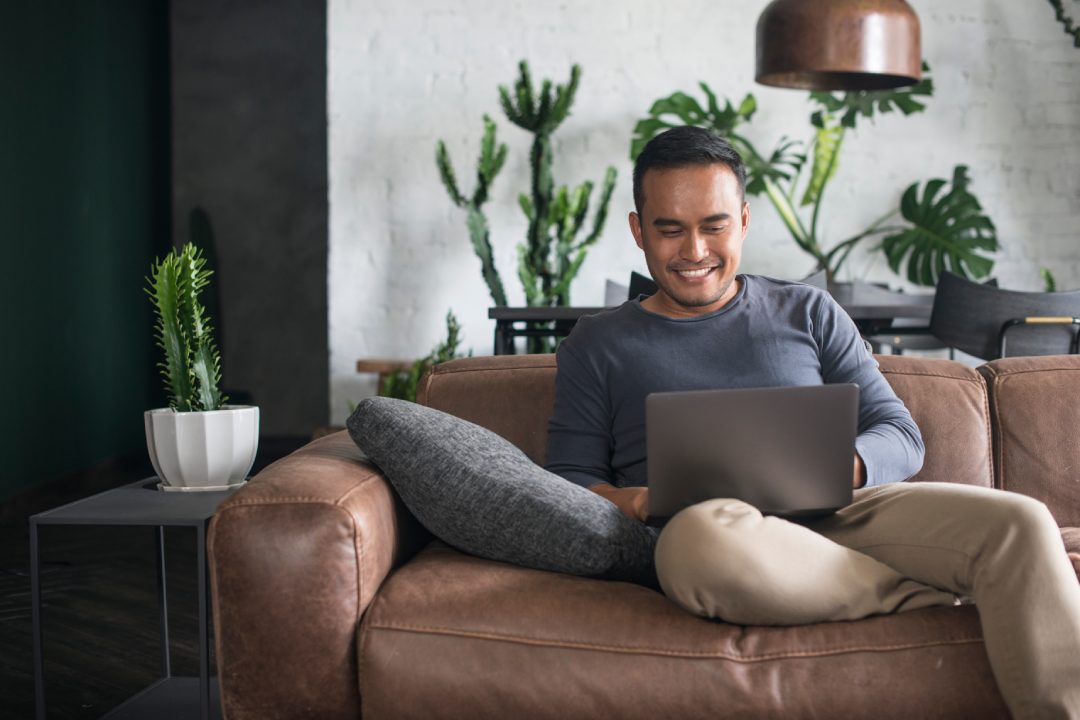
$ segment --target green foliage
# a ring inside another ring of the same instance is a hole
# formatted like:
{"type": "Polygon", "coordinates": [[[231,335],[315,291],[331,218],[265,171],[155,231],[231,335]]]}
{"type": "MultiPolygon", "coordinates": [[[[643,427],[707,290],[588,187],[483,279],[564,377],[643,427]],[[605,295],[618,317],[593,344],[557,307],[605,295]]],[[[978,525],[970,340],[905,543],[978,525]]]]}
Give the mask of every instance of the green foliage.
{"type": "Polygon", "coordinates": [[[844,136],[844,128],[839,125],[825,125],[823,120],[822,125],[818,127],[813,144],[813,159],[811,173],[801,202],[802,206],[815,204],[819,201],[826,185],[835,175],[838,168],[838,159],[844,136]]]}
{"type": "MultiPolygon", "coordinates": [[[[589,212],[594,183],[587,181],[576,187],[556,185],[553,174],[552,134],[568,117],[580,82],[581,68],[574,64],[567,84],[555,84],[549,79],[542,80],[538,89],[534,85],[528,63],[523,60],[519,64],[519,73],[513,87],[499,86],[500,103],[508,121],[534,135],[530,150],[530,192],[519,195],[519,204],[528,222],[526,241],[518,246],[518,274],[529,306],[557,306],[570,304],[570,286],[585,260],[588,250],[598,239],[605,223],[616,176],[615,167],[607,168],[590,228],[579,241],[578,236],[584,231],[589,212]]],[[[529,338],[529,352],[549,352],[550,344],[545,338],[529,338]]]]}
{"type": "Polygon", "coordinates": [[[1042,280],[1043,278],[1045,292],[1057,292],[1057,285],[1055,277],[1049,269],[1044,267],[1039,270],[1042,280]]]}
{"type": "Polygon", "coordinates": [[[460,325],[452,311],[448,311],[446,318],[447,337],[436,345],[428,355],[412,364],[410,368],[388,376],[383,386],[382,396],[401,399],[415,402],[419,383],[425,373],[433,366],[462,356],[457,351],[461,342],[460,325]]]}
{"type": "Polygon", "coordinates": [[[990,218],[984,215],[977,199],[968,190],[970,183],[966,166],[955,167],[950,190],[939,197],[948,182],[942,179],[933,179],[927,182],[920,197],[917,183],[907,187],[901,201],[901,214],[912,226],[883,239],[881,244],[892,270],[899,273],[906,258],[906,276],[913,283],[929,286],[935,285],[942,272],[946,270],[971,278],[979,279],[988,276],[994,264],[992,259],[979,255],[980,251],[992,252],[998,249],[996,230],[990,218]]]}
{"type": "Polygon", "coordinates": [[[474,251],[481,262],[482,274],[495,306],[507,306],[505,291],[499,274],[495,266],[488,222],[481,206],[488,200],[490,186],[505,163],[508,151],[506,144],[496,144],[496,126],[489,116],[483,115],[484,131],[477,166],[477,182],[471,197],[465,197],[459,189],[452,163],[444,141],[438,141],[436,149],[436,163],[442,181],[453,203],[466,210],[466,224],[474,251]]]}
{"type": "Polygon", "coordinates": [[[906,116],[924,110],[926,104],[919,99],[933,96],[933,84],[928,63],[922,62],[923,77],[919,82],[913,85],[901,88],[877,91],[858,91],[846,92],[839,96],[829,92],[810,92],[810,99],[821,106],[822,110],[814,113],[810,121],[817,127],[823,127],[822,113],[840,117],[840,125],[845,128],[854,129],[859,115],[872,120],[875,112],[888,113],[896,109],[906,116]]]}
{"type": "Polygon", "coordinates": [[[203,411],[220,409],[227,400],[219,390],[221,380],[220,357],[213,339],[213,332],[205,309],[199,299],[199,294],[207,285],[212,272],[206,268],[206,258],[194,244],[188,242],[179,253],[174,249],[163,258],[157,259],[152,267],[146,291],[156,311],[155,338],[166,359],[159,365],[165,384],[170,407],[177,411],[203,411]]]}
{"type": "MultiPolygon", "coordinates": [[[[556,84],[545,78],[536,88],[527,61],[519,62],[519,74],[512,87],[498,86],[500,104],[508,121],[534,135],[530,150],[530,192],[519,195],[519,205],[529,223],[525,242],[518,246],[518,274],[529,306],[569,305],[570,286],[584,262],[589,247],[597,241],[605,223],[616,177],[615,168],[607,168],[590,227],[586,229],[594,184],[589,180],[578,186],[556,186],[552,171],[553,157],[551,136],[569,115],[581,78],[581,67],[573,64],[567,84],[556,84]]],[[[496,144],[494,123],[484,115],[485,131],[478,163],[477,186],[471,198],[460,191],[444,142],[440,141],[436,149],[436,161],[442,181],[452,201],[466,210],[466,222],[474,249],[481,261],[483,275],[496,306],[507,306],[504,288],[495,265],[488,222],[480,206],[487,200],[489,187],[506,160],[507,146],[496,144]]],[[[531,352],[547,352],[548,345],[544,339],[531,338],[529,344],[531,352]]]]}
{"type": "MultiPolygon", "coordinates": [[[[817,268],[835,276],[858,244],[868,237],[893,233],[889,246],[896,254],[902,246],[912,253],[907,276],[917,282],[936,276],[938,263],[954,264],[953,270],[967,277],[987,275],[994,262],[977,252],[997,248],[992,223],[988,232],[970,212],[979,210],[977,200],[966,191],[966,174],[959,173],[960,187],[949,195],[950,206],[938,208],[931,194],[929,206],[914,214],[899,210],[914,227],[886,225],[899,211],[890,211],[857,234],[827,248],[817,231],[826,188],[836,174],[846,131],[855,128],[859,117],[872,120],[876,114],[898,111],[904,115],[925,111],[924,99],[934,94],[929,65],[923,62],[924,78],[913,86],[893,90],[838,93],[812,92],[808,98],[818,107],[809,115],[815,136],[805,144],[807,153],[800,152],[804,144],[782,138],[773,153],[766,158],[738,130],[750,121],[758,106],[753,96],[748,95],[736,106],[726,99],[722,108],[706,83],[699,83],[706,97],[706,106],[681,91],[654,102],[647,117],[636,123],[630,154],[635,159],[650,139],[669,128],[688,124],[712,129],[732,143],[747,165],[747,193],[765,193],[798,246],[816,260],[817,268]],[[932,212],[963,215],[957,227],[932,212]],[[809,156],[812,165],[799,196],[800,175],[809,156]],[[810,218],[804,218],[799,208],[810,207],[810,218]]],[[[895,261],[890,255],[890,266],[897,272],[902,252],[895,261]]]]}
{"type": "Polygon", "coordinates": [[[1073,38],[1073,43],[1075,47],[1080,47],[1080,26],[1077,25],[1073,18],[1065,14],[1065,12],[1062,0],[1048,0],[1055,12],[1055,19],[1063,25],[1065,32],[1073,38]]]}
{"type": "Polygon", "coordinates": [[[744,160],[747,172],[746,192],[754,196],[766,191],[766,181],[789,180],[801,168],[806,156],[792,150],[799,144],[782,138],[776,149],[767,157],[760,154],[751,142],[736,130],[740,126],[750,121],[757,109],[757,104],[753,95],[747,94],[737,107],[725,99],[724,107],[720,107],[715,94],[706,83],[700,81],[699,86],[707,98],[705,107],[686,93],[678,92],[654,102],[649,111],[649,117],[642,119],[635,125],[630,154],[631,160],[635,160],[649,141],[658,134],[673,127],[690,125],[712,129],[729,141],[744,160]]]}

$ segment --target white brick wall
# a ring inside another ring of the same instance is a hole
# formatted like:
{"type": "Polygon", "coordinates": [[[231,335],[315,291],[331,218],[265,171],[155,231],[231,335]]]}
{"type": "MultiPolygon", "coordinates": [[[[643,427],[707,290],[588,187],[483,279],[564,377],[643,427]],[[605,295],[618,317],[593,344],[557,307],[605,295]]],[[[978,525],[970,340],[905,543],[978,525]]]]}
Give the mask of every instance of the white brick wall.
{"type": "MultiPolygon", "coordinates": [[[[420,356],[440,338],[445,311],[451,307],[463,323],[467,346],[479,354],[491,353],[490,300],[465,231],[463,214],[446,197],[433,162],[436,139],[445,138],[463,186],[471,189],[484,112],[494,117],[511,154],[487,205],[497,260],[511,303],[524,303],[514,263],[526,225],[515,196],[528,187],[528,134],[505,121],[498,106],[496,85],[513,83],[518,59],[529,58],[535,77],[566,81],[572,61],[585,71],[573,113],[556,135],[555,174],[560,184],[600,179],[607,164],[620,172],[608,224],[572,290],[575,304],[600,305],[606,277],[622,281],[644,265],[624,221],[632,206],[628,152],[632,127],[655,98],[707,81],[718,93],[736,99],[752,91],[761,108],[748,135],[767,149],[782,135],[809,139],[807,94],[753,84],[754,27],[765,0],[592,1],[436,0],[333,0],[329,1],[328,82],[330,219],[329,289],[332,420],[342,422],[350,402],[374,393],[374,379],[354,373],[356,358],[420,356]]],[[[1080,56],[1043,0],[913,0],[922,23],[924,55],[932,65],[936,91],[925,114],[907,118],[890,114],[848,136],[839,172],[829,189],[821,224],[830,238],[841,239],[896,205],[902,189],[915,180],[949,176],[955,163],[969,164],[976,192],[997,226],[1003,247],[995,273],[1007,288],[1039,289],[1038,267],[1051,266],[1062,288],[1080,287],[1080,56]]],[[[752,226],[744,257],[744,270],[790,278],[806,273],[813,264],[792,243],[766,199],[752,199],[752,226]]],[[[857,277],[897,283],[884,261],[863,253],[849,264],[857,277]]]]}

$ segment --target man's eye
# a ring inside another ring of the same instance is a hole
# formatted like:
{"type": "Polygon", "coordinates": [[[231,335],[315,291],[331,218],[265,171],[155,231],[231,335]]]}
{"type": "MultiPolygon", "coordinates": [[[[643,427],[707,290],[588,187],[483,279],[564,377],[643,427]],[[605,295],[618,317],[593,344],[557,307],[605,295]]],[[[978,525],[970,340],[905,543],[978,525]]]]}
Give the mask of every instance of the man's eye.
{"type": "Polygon", "coordinates": [[[706,232],[713,233],[720,233],[726,230],[726,226],[716,226],[712,227],[705,228],[706,232]]]}
{"type": "Polygon", "coordinates": [[[676,237],[682,234],[682,230],[666,230],[661,232],[662,237],[676,237]]]}

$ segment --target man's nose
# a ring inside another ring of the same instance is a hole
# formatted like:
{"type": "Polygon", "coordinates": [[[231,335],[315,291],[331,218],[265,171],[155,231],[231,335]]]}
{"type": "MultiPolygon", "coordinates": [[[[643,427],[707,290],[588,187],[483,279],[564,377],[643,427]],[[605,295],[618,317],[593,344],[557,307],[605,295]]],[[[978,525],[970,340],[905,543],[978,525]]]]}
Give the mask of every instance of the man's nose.
{"type": "Polygon", "coordinates": [[[680,253],[683,259],[692,262],[697,263],[703,261],[708,255],[708,248],[704,236],[697,231],[688,232],[680,253]]]}

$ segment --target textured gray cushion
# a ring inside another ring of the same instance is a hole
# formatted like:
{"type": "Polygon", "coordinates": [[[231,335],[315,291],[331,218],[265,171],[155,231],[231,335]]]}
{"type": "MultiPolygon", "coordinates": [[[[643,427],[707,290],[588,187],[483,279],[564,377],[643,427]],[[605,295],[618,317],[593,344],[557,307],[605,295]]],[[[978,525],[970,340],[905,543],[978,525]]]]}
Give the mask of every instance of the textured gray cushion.
{"type": "Polygon", "coordinates": [[[541,468],[509,442],[489,430],[447,414],[418,404],[385,398],[370,398],[361,402],[346,423],[352,440],[382,471],[411,512],[434,536],[469,554],[539,569],[625,580],[655,586],[653,559],[656,531],[623,515],[614,505],[599,496],[541,468]]]}

